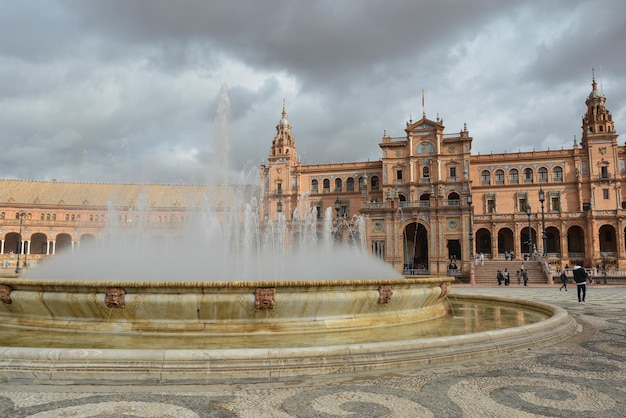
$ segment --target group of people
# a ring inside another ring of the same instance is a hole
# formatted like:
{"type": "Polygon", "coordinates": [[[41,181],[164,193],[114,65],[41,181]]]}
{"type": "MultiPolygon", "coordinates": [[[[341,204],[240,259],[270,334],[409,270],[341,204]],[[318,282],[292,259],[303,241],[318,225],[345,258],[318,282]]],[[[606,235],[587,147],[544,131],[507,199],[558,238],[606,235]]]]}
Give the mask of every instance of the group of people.
{"type": "MultiPolygon", "coordinates": [[[[502,285],[504,283],[505,287],[510,285],[510,274],[507,267],[502,271],[497,269],[497,277],[498,285],[502,285]]],[[[516,276],[518,285],[521,285],[522,279],[525,287],[528,283],[528,275],[522,264],[521,270],[516,270],[516,276]]]]}
{"type": "MultiPolygon", "coordinates": [[[[585,304],[587,283],[590,279],[588,274],[584,268],[579,265],[575,265],[573,269],[573,277],[577,287],[577,295],[579,304],[585,304]]],[[[567,292],[567,288],[568,278],[566,272],[569,268],[568,266],[567,269],[562,271],[560,277],[562,284],[559,290],[561,291],[564,288],[567,292]]]]}

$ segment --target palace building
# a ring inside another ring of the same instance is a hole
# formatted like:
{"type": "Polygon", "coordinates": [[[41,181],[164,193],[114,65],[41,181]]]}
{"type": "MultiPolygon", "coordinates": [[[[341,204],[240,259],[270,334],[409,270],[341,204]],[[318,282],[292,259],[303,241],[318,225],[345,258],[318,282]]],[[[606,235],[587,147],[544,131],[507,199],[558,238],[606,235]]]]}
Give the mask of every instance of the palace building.
{"type": "MultiPolygon", "coordinates": [[[[622,185],[626,180],[626,147],[619,144],[612,117],[594,77],[583,117],[580,143],[575,139],[568,149],[479,155],[472,155],[472,139],[466,125],[459,132],[447,133],[442,118],[428,119],[424,113],[420,120],[406,122],[403,137],[392,137],[385,131],[379,143],[381,158],[377,161],[304,165],[299,160],[295,140],[284,105],[266,163],[260,167],[260,187],[253,185],[259,202],[259,218],[264,222],[284,219],[292,242],[301,229],[297,226],[308,216],[316,216],[319,231],[330,224],[334,241],[348,244],[358,241],[370,252],[406,274],[450,274],[450,263],[455,265],[454,273],[468,278],[473,258],[481,253],[485,259],[499,259],[509,252],[518,260],[524,256],[539,257],[557,268],[580,263],[588,267],[599,265],[626,269],[626,199],[622,194],[622,185]]],[[[143,221],[157,238],[182,231],[177,226],[199,208],[207,185],[179,185],[98,184],[10,180],[0,180],[0,259],[5,267],[14,268],[18,253],[32,262],[75,248],[83,242],[106,239],[112,212],[118,223],[143,221]]],[[[227,186],[211,187],[218,213],[224,199],[232,200],[236,194],[227,186]]]]}

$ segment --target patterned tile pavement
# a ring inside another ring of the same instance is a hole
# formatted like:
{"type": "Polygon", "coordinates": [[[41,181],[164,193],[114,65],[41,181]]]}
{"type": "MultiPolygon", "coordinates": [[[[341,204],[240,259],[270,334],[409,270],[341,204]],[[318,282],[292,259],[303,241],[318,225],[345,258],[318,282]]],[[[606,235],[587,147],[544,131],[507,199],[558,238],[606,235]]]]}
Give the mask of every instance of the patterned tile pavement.
{"type": "Polygon", "coordinates": [[[626,287],[589,287],[586,306],[577,303],[575,286],[566,292],[555,287],[460,287],[452,290],[458,294],[479,294],[528,298],[561,306],[577,319],[580,331],[577,335],[555,346],[534,350],[518,351],[497,357],[430,367],[335,376],[322,376],[288,381],[243,383],[228,385],[151,386],[55,385],[27,386],[0,384],[0,417],[7,417],[251,417],[566,417],[625,417],[626,411],[626,287]]]}

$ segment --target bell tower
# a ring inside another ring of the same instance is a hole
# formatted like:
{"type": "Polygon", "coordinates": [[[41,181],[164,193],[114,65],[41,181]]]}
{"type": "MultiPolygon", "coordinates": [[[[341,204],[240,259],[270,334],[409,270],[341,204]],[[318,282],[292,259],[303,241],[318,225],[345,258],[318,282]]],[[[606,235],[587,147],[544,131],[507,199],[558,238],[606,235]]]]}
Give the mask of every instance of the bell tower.
{"type": "Polygon", "coordinates": [[[617,136],[611,114],[605,107],[606,98],[598,88],[594,73],[592,80],[592,90],[585,102],[587,107],[587,111],[582,119],[582,146],[586,148],[594,142],[598,140],[605,142],[611,139],[616,145],[617,136]]]}
{"type": "Polygon", "coordinates": [[[576,165],[581,167],[579,181],[586,180],[585,184],[581,183],[581,200],[583,204],[583,211],[586,208],[598,210],[614,210],[620,207],[621,198],[620,165],[619,149],[617,141],[618,135],[615,130],[611,112],[605,107],[606,98],[598,87],[594,73],[591,82],[592,89],[585,102],[587,109],[582,119],[582,134],[579,158],[576,165]]]}
{"type": "Polygon", "coordinates": [[[277,133],[273,140],[269,159],[270,163],[285,160],[287,161],[296,160],[296,145],[291,133],[291,126],[287,118],[285,103],[283,101],[282,117],[276,127],[277,133]]]}
{"type": "Polygon", "coordinates": [[[287,118],[285,103],[283,101],[282,116],[276,127],[276,134],[273,139],[267,166],[261,165],[262,199],[262,205],[261,210],[263,218],[277,220],[280,214],[284,215],[286,220],[290,220],[291,214],[297,206],[299,192],[300,162],[296,154],[296,144],[291,132],[292,127],[287,118]]]}

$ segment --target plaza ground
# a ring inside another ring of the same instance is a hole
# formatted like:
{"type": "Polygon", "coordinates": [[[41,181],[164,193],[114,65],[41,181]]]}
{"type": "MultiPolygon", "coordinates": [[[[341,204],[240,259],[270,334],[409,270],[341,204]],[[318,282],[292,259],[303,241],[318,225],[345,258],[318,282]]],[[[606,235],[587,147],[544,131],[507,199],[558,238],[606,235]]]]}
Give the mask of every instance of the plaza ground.
{"type": "Polygon", "coordinates": [[[593,285],[588,288],[586,305],[577,304],[575,285],[569,285],[569,292],[559,291],[559,285],[523,287],[513,286],[509,287],[480,287],[456,286],[451,294],[478,294],[528,299],[557,305],[567,310],[579,324],[579,332],[573,337],[551,347],[521,350],[500,356],[459,363],[345,375],[321,376],[281,381],[210,385],[142,386],[80,385],[32,385],[0,384],[0,417],[90,417],[97,416],[174,417],[404,417],[623,417],[626,405],[626,286],[593,285]]]}

